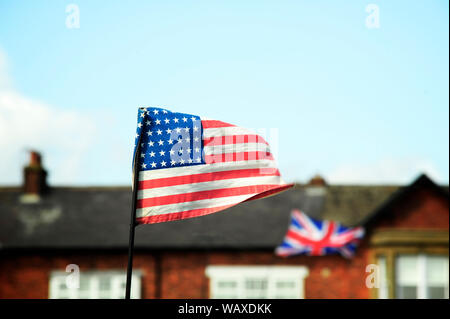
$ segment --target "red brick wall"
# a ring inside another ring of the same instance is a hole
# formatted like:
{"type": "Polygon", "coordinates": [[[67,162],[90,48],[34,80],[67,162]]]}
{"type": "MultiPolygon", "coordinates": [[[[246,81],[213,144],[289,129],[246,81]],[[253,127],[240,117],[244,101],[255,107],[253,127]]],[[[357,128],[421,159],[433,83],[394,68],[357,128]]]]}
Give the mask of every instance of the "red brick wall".
{"type": "MultiPolygon", "coordinates": [[[[0,255],[0,298],[48,298],[49,292],[49,284],[50,272],[55,270],[64,271],[68,264],[76,264],[80,267],[80,271],[95,270],[122,270],[126,271],[127,261],[127,254],[107,253],[96,254],[94,253],[75,253],[71,254],[66,252],[46,252],[41,254],[4,254],[0,255]]],[[[137,254],[134,261],[135,269],[141,269],[143,272],[142,291],[144,296],[151,298],[155,296],[154,259],[150,254],[137,254]]]]}
{"type": "MultiPolygon", "coordinates": [[[[165,298],[209,298],[209,282],[205,274],[205,270],[208,265],[302,265],[308,267],[310,273],[305,282],[306,298],[369,298],[368,292],[364,285],[365,275],[365,249],[362,249],[354,259],[349,261],[337,256],[319,257],[308,257],[302,256],[290,258],[283,258],[277,257],[271,252],[180,252],[152,253],[137,252],[134,261],[134,269],[143,271],[142,284],[142,298],[154,298],[158,296],[165,298]],[[155,256],[161,260],[161,266],[155,269],[155,256]],[[162,270],[160,278],[157,282],[155,273],[158,268],[162,270]],[[154,286],[158,282],[162,283],[159,289],[154,286]]],[[[76,254],[70,255],[66,253],[57,256],[47,253],[43,255],[16,255],[2,256],[0,262],[0,298],[48,298],[48,291],[49,275],[52,270],[59,270],[64,271],[67,264],[76,264],[80,266],[80,270],[126,270],[127,255],[119,253],[95,254],[76,254]]]]}
{"type": "Polygon", "coordinates": [[[208,263],[208,253],[204,252],[183,252],[178,252],[164,253],[160,256],[162,261],[161,266],[162,271],[161,278],[161,298],[208,298],[208,283],[205,274],[205,269],[208,263]]]}
{"type": "Polygon", "coordinates": [[[392,228],[425,229],[440,229],[449,230],[449,203],[448,199],[440,196],[428,189],[418,189],[408,194],[406,198],[392,207],[389,213],[383,215],[376,223],[375,227],[392,228]]]}

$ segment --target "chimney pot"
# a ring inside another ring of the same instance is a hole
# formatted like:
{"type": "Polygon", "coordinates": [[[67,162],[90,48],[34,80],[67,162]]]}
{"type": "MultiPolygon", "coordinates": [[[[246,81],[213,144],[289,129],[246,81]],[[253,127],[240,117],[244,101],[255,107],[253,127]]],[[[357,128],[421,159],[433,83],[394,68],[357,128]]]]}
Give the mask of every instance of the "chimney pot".
{"type": "Polygon", "coordinates": [[[41,160],[41,155],[35,151],[30,151],[30,161],[28,165],[24,169],[24,184],[23,186],[25,194],[30,194],[38,196],[46,192],[47,188],[46,178],[47,174],[46,170],[42,167],[41,160]]]}
{"type": "Polygon", "coordinates": [[[325,179],[319,175],[316,175],[312,178],[311,178],[307,185],[305,189],[307,195],[313,197],[321,196],[321,197],[325,196],[327,192],[327,190],[326,186],[327,186],[325,179]]]}
{"type": "Polygon", "coordinates": [[[311,178],[308,184],[310,186],[320,186],[325,187],[327,184],[324,178],[318,174],[311,178]]]}
{"type": "Polygon", "coordinates": [[[40,168],[41,164],[41,156],[38,152],[34,151],[31,151],[30,154],[30,161],[29,166],[35,166],[33,167],[39,166],[40,168]]]}

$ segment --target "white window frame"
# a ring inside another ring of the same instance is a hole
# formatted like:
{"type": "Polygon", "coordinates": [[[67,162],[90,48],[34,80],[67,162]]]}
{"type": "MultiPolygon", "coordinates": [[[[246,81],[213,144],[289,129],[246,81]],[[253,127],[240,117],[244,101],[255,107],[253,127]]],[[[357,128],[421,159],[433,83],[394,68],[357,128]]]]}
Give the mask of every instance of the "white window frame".
{"type": "Polygon", "coordinates": [[[387,272],[387,257],[384,255],[380,255],[377,262],[379,269],[378,267],[379,272],[377,273],[379,286],[378,291],[378,298],[381,299],[388,299],[389,297],[388,281],[387,272]]]}
{"type": "Polygon", "coordinates": [[[309,274],[308,268],[304,266],[241,266],[215,265],[206,267],[206,274],[210,281],[210,298],[214,299],[223,294],[220,290],[218,283],[222,281],[232,281],[236,282],[237,288],[237,298],[242,299],[247,298],[247,291],[245,287],[246,280],[257,277],[267,279],[267,294],[264,298],[275,298],[279,295],[279,291],[277,290],[276,283],[280,281],[289,281],[294,283],[295,299],[303,299],[305,295],[304,288],[304,280],[309,274]]]}
{"type": "MultiPolygon", "coordinates": [[[[98,270],[100,271],[80,271],[80,283],[83,276],[89,278],[89,289],[88,293],[89,295],[88,299],[99,299],[99,293],[100,277],[105,276],[110,277],[111,293],[111,299],[123,299],[125,295],[125,290],[122,283],[126,282],[126,272],[122,271],[104,271],[98,270]]],[[[61,271],[50,271],[49,290],[49,299],[60,299],[62,295],[59,288],[61,284],[66,284],[67,276],[71,275],[72,273],[61,271]]],[[[140,271],[135,270],[132,275],[131,296],[132,299],[141,299],[141,279],[142,275],[140,271]]],[[[69,299],[80,299],[80,289],[76,288],[67,288],[69,299]]]]}

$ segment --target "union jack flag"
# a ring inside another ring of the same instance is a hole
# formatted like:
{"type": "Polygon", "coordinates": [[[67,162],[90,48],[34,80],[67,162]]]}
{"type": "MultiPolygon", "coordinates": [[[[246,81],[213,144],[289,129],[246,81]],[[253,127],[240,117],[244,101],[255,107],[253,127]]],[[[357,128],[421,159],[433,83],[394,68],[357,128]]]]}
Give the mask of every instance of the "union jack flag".
{"type": "Polygon", "coordinates": [[[163,108],[144,107],[139,109],[134,155],[138,167],[132,170],[138,175],[136,210],[136,222],[142,224],[157,223],[206,215],[222,210],[242,202],[264,197],[283,191],[294,185],[283,182],[267,142],[261,137],[246,129],[220,121],[202,118],[195,115],[172,112],[163,108]]]}
{"type": "Polygon", "coordinates": [[[339,253],[348,259],[355,254],[357,244],[364,235],[364,229],[361,227],[351,228],[347,228],[334,221],[318,221],[311,218],[299,210],[293,210],[291,214],[291,223],[283,242],[275,251],[277,255],[285,257],[292,255],[305,254],[315,256],[339,253]]]}

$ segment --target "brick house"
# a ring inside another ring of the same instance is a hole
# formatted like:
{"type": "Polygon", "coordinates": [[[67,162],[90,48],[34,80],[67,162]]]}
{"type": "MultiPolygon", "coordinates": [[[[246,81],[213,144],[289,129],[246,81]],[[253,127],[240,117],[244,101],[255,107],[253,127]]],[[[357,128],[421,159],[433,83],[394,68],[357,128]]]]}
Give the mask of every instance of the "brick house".
{"type": "MultiPolygon", "coordinates": [[[[225,211],[199,218],[137,227],[132,294],[136,298],[396,298],[449,298],[448,264],[449,230],[449,188],[438,186],[424,174],[407,186],[348,186],[328,185],[318,176],[305,185],[299,185],[279,195],[239,205],[225,211]],[[321,257],[299,256],[287,258],[277,257],[272,251],[282,240],[290,219],[289,215],[292,208],[300,208],[313,218],[336,220],[348,226],[365,225],[366,235],[353,259],[348,260],[338,255],[321,257]]],[[[124,294],[125,275],[127,260],[128,230],[131,190],[127,187],[48,187],[46,183],[46,171],[42,168],[39,154],[32,153],[31,163],[24,169],[24,187],[0,187],[0,298],[122,298],[124,294]],[[80,271],[79,289],[69,288],[66,283],[76,277],[77,267],[80,271]]]]}

